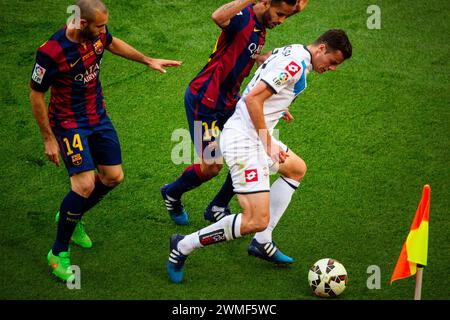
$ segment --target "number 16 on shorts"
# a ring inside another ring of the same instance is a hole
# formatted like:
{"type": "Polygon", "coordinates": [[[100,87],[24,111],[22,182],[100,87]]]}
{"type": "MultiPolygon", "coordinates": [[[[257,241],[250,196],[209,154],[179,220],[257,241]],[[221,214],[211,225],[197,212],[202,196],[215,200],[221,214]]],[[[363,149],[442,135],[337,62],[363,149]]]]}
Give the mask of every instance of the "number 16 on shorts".
{"type": "Polygon", "coordinates": [[[218,151],[218,145],[217,140],[220,135],[220,129],[217,125],[217,120],[210,121],[194,121],[194,144],[196,152],[200,155],[201,159],[206,160],[210,160],[214,159],[219,156],[220,158],[220,153],[216,151],[218,151]]]}
{"type": "Polygon", "coordinates": [[[218,126],[217,128],[216,122],[217,124],[217,120],[214,120],[211,124],[211,125],[209,128],[208,122],[202,122],[203,132],[203,141],[211,141],[213,137],[214,138],[217,138],[220,134],[220,130],[218,126]]]}

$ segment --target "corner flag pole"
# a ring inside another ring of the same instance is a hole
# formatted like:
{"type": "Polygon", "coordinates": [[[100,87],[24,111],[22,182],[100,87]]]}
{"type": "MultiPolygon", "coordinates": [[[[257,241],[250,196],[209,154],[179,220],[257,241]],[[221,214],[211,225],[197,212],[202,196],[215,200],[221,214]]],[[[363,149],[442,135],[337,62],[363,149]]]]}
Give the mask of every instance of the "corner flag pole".
{"type": "Polygon", "coordinates": [[[416,280],[415,293],[414,300],[421,300],[422,283],[423,273],[424,266],[419,264],[417,266],[416,280]]]}

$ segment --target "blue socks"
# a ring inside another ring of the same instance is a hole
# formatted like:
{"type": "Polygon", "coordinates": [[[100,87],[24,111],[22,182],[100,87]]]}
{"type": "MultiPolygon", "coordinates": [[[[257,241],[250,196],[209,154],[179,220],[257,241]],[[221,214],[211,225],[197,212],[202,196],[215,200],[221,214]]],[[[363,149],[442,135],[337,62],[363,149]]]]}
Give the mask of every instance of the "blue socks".
{"type": "Polygon", "coordinates": [[[85,205],[83,209],[83,213],[87,212],[89,210],[93,207],[104,198],[104,196],[111,191],[115,187],[109,187],[103,184],[99,178],[97,174],[95,177],[95,187],[89,198],[86,199],[86,201],[85,205]]]}
{"type": "MultiPolygon", "coordinates": [[[[175,199],[179,200],[184,193],[199,186],[204,182],[210,180],[202,174],[199,163],[188,167],[178,179],[167,186],[167,191],[168,195],[175,199]]],[[[228,173],[227,177],[222,187],[213,200],[211,201],[210,206],[226,207],[230,202],[234,195],[232,179],[230,173],[228,173]]]]}
{"type": "Polygon", "coordinates": [[[233,186],[231,175],[229,172],[223,185],[219,191],[209,205],[209,207],[215,206],[222,207],[227,207],[234,195],[233,186]]]}
{"type": "Polygon", "coordinates": [[[57,232],[56,240],[52,248],[53,255],[59,255],[60,252],[68,251],[70,239],[77,224],[80,220],[83,214],[83,210],[87,199],[83,197],[72,191],[70,191],[63,200],[61,204],[57,232]]]}
{"type": "Polygon", "coordinates": [[[104,198],[105,195],[115,187],[109,187],[103,184],[97,174],[96,177],[94,190],[88,198],[83,197],[73,191],[70,191],[63,200],[60,207],[60,212],[57,230],[56,240],[52,248],[53,255],[59,255],[60,252],[68,251],[70,239],[78,222],[80,221],[84,213],[88,211],[104,198]]]}
{"type": "Polygon", "coordinates": [[[185,169],[181,176],[175,181],[171,183],[167,186],[167,194],[171,197],[177,200],[181,199],[181,196],[186,192],[195,188],[199,186],[204,182],[208,180],[205,176],[201,174],[200,164],[194,164],[185,169]]]}

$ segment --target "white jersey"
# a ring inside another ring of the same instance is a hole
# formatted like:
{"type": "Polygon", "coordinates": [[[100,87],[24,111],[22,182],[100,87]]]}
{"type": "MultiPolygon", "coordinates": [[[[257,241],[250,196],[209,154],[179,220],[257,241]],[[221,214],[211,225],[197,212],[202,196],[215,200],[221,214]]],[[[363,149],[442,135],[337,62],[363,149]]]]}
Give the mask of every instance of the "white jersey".
{"type": "MultiPolygon", "coordinates": [[[[263,111],[266,124],[271,133],[284,113],[289,107],[293,101],[306,87],[306,76],[312,69],[310,52],[303,45],[292,45],[281,48],[275,49],[270,57],[258,69],[239,100],[234,113],[226,123],[220,135],[220,149],[229,168],[233,183],[234,192],[244,194],[270,191],[270,183],[269,172],[277,170],[276,165],[268,156],[263,145],[258,136],[248,112],[245,100],[246,95],[262,80],[273,90],[274,94],[264,102],[263,111]]],[[[272,136],[272,142],[278,144],[281,149],[287,152],[287,146],[272,136]]]]}
{"type": "Polygon", "coordinates": [[[271,133],[281,117],[293,101],[307,86],[306,79],[308,73],[312,70],[311,55],[307,48],[302,45],[297,44],[275,49],[272,54],[257,70],[255,74],[243,93],[241,98],[236,105],[236,109],[233,115],[226,123],[224,128],[247,129],[254,129],[253,123],[249,115],[246,104],[244,99],[249,92],[253,88],[262,80],[273,90],[274,94],[268,99],[264,103],[263,111],[267,127],[271,133]]]}

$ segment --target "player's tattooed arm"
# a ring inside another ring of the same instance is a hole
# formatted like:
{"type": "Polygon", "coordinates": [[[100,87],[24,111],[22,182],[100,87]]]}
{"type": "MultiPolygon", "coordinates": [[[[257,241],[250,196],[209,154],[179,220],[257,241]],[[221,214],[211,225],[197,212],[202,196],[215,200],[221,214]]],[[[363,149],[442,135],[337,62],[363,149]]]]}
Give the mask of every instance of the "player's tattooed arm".
{"type": "Polygon", "coordinates": [[[212,19],[219,27],[224,28],[228,26],[230,22],[231,18],[232,18],[241,11],[248,6],[252,4],[257,2],[257,0],[235,0],[220,7],[215,11],[213,13],[211,17],[212,19]]]}
{"type": "Polygon", "coordinates": [[[124,41],[118,38],[113,37],[113,41],[107,48],[110,52],[114,54],[125,58],[134,61],[141,63],[145,65],[154,70],[158,71],[162,73],[166,73],[165,67],[180,66],[182,62],[180,61],[160,59],[153,58],[146,56],[142,53],[124,41]]]}
{"type": "Polygon", "coordinates": [[[59,148],[58,144],[49,124],[48,115],[45,102],[45,93],[36,91],[31,88],[30,97],[30,101],[33,115],[39,127],[42,137],[44,141],[44,151],[46,156],[48,160],[54,163],[59,167],[60,165],[59,152],[59,148]]]}

